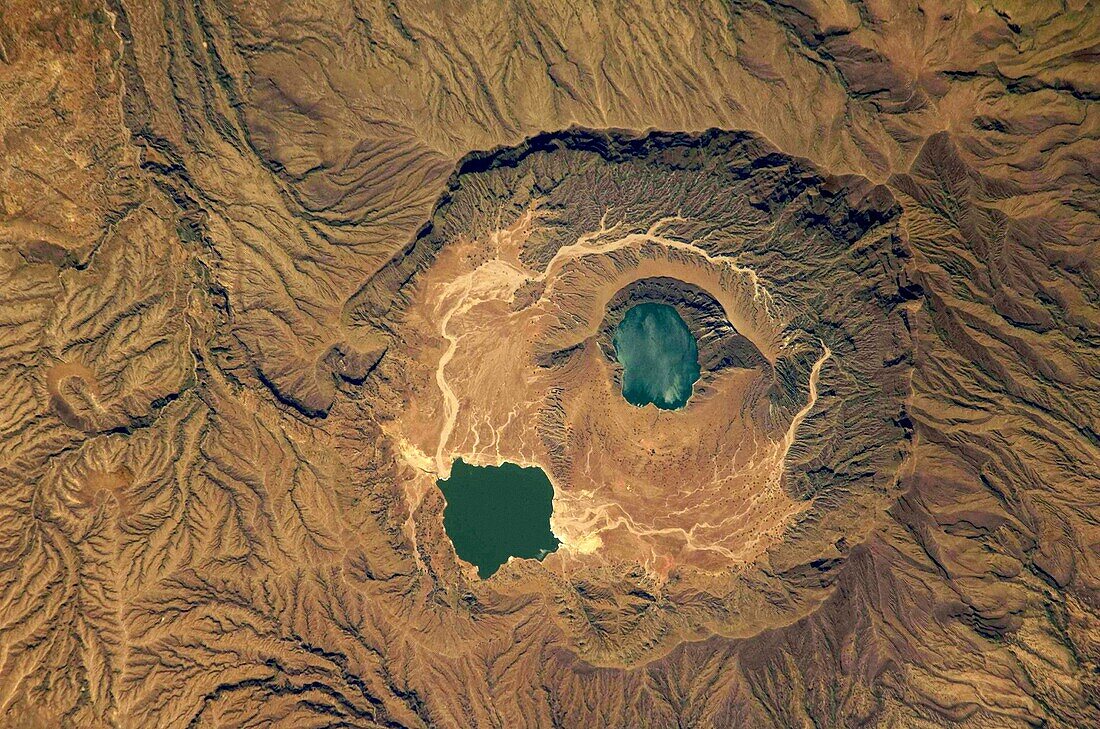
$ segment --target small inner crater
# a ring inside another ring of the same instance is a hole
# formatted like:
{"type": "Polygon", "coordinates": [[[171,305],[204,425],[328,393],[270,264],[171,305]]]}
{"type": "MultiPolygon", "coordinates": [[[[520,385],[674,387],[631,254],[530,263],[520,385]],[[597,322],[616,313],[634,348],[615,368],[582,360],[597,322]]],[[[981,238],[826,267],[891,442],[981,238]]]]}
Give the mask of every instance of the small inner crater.
{"type": "Polygon", "coordinates": [[[729,369],[771,371],[771,365],[756,344],[736,329],[722,304],[704,288],[667,276],[642,277],[626,285],[609,300],[596,340],[606,360],[612,367],[614,384],[633,405],[643,406],[651,402],[660,409],[673,410],[685,407],[688,401],[706,397],[719,373],[729,369]],[[623,325],[632,314],[649,325],[649,336],[630,325],[624,330],[623,325]],[[627,347],[626,357],[637,362],[631,381],[626,382],[622,343],[627,347]],[[648,351],[639,350],[637,345],[647,345],[648,351]]]}
{"type": "Polygon", "coordinates": [[[695,338],[673,306],[657,303],[642,303],[631,308],[617,327],[613,340],[617,360],[623,367],[621,390],[624,398],[633,405],[641,407],[651,404],[663,410],[677,410],[686,406],[692,394],[694,384],[699,378],[700,372],[697,347],[695,338]]]}

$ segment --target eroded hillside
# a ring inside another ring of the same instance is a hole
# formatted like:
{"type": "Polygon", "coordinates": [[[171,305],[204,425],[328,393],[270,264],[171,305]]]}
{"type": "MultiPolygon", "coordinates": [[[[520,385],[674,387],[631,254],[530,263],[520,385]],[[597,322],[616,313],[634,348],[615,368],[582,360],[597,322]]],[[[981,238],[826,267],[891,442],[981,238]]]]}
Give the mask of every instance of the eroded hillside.
{"type": "Polygon", "coordinates": [[[194,2],[13,0],[0,13],[0,724],[20,727],[1085,726],[1100,723],[1100,313],[1097,66],[1100,14],[1087,3],[724,2],[678,3],[194,2]],[[469,463],[539,465],[553,481],[555,552],[540,560],[511,560],[488,580],[457,556],[443,528],[443,497],[436,485],[459,456],[469,463]],[[701,375],[686,409],[667,413],[626,403],[612,333],[636,302],[673,304],[697,339],[701,375]]]}

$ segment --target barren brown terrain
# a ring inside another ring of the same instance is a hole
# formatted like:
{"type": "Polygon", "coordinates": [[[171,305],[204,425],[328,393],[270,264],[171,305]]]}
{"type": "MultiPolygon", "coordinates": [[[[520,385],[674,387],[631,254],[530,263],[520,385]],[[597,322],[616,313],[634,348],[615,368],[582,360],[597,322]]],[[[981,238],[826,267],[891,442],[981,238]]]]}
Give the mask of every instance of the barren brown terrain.
{"type": "Polygon", "coordinates": [[[372,0],[0,0],[0,727],[580,727],[1095,727],[1100,725],[1100,12],[1092,2],[846,0],[482,1],[372,0]],[[455,552],[438,486],[459,458],[470,464],[540,466],[554,486],[551,528],[560,546],[542,559],[511,559],[485,580],[455,552]],[[632,305],[672,305],[697,341],[700,375],[687,406],[673,411],[627,403],[613,334],[632,305]]]}

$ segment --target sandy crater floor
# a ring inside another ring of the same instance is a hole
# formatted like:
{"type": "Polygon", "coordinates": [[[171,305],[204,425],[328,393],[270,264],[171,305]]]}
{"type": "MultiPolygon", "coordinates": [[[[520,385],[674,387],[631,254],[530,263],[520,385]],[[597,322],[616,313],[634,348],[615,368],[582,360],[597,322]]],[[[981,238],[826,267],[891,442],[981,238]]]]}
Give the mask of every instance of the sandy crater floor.
{"type": "Polygon", "coordinates": [[[831,353],[824,347],[810,377],[806,406],[782,428],[766,425],[771,370],[768,366],[719,372],[711,388],[679,411],[629,405],[617,389],[610,364],[595,345],[594,336],[612,296],[628,284],[656,272],[701,286],[721,302],[731,322],[741,326],[767,357],[781,349],[782,308],[761,285],[753,271],[737,265],[735,258],[710,255],[697,246],[662,236],[663,219],[643,234],[617,235],[615,229],[595,231],[560,249],[545,267],[535,271],[521,262],[521,251],[540,214],[534,207],[513,224],[481,240],[463,240],[448,246],[420,280],[405,315],[411,400],[392,428],[403,455],[419,475],[404,487],[412,505],[449,472],[455,458],[483,466],[508,462],[542,467],[550,475],[556,492],[552,527],[563,547],[545,562],[550,569],[564,569],[572,560],[638,560],[660,576],[679,565],[711,570],[743,565],[760,556],[808,504],[791,499],[782,488],[784,461],[801,421],[814,405],[818,372],[831,353]],[[580,343],[565,366],[542,366],[541,356],[562,346],[563,335],[580,343]],[[558,429],[547,424],[555,401],[567,415],[558,429]]]}

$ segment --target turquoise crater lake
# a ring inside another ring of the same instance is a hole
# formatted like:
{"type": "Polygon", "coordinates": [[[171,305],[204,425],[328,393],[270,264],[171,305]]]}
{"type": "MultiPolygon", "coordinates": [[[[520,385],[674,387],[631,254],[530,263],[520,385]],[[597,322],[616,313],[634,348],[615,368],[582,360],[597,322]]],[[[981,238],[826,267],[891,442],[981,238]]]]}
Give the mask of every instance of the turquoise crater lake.
{"type": "Polygon", "coordinates": [[[697,342],[691,332],[674,307],[657,303],[641,303],[628,310],[612,337],[617,359],[623,367],[622,392],[625,399],[633,405],[641,407],[651,403],[664,410],[680,409],[687,403],[693,392],[693,386],[700,376],[697,342]]]}
{"type": "Polygon", "coordinates": [[[488,578],[511,557],[542,559],[561,544],[551,531],[549,521],[553,511],[553,487],[543,470],[537,467],[523,467],[506,462],[499,466],[482,467],[469,465],[459,458],[453,465],[450,478],[436,481],[446,501],[443,518],[444,527],[459,558],[476,566],[480,577],[488,578]]]}

